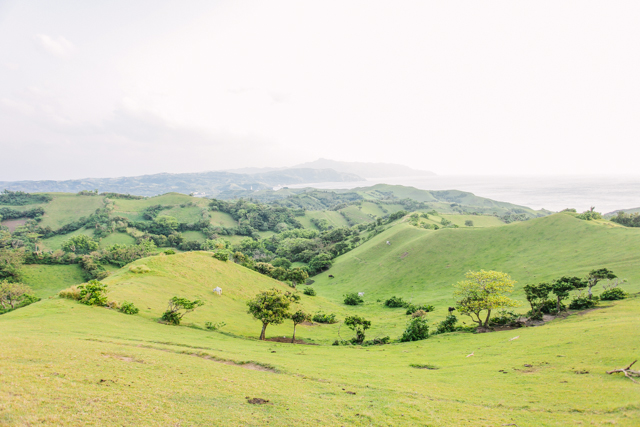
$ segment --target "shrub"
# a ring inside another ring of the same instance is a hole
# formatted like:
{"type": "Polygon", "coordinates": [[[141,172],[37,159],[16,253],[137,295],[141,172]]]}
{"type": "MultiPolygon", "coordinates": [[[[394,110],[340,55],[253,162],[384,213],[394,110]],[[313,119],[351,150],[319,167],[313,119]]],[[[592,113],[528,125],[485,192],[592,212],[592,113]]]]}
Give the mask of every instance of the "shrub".
{"type": "Polygon", "coordinates": [[[349,305],[355,306],[364,303],[364,301],[362,297],[361,297],[356,293],[349,293],[344,295],[344,304],[349,305]]]}
{"type": "Polygon", "coordinates": [[[408,303],[406,302],[400,297],[393,296],[385,301],[384,304],[387,307],[394,308],[403,307],[407,306],[408,303]]]}
{"type": "Polygon", "coordinates": [[[356,315],[352,316],[348,316],[343,323],[356,333],[356,337],[351,341],[357,344],[363,344],[365,337],[365,331],[371,327],[371,322],[359,316],[356,315]]]}
{"type": "Polygon", "coordinates": [[[414,312],[410,315],[414,318],[418,317],[422,317],[426,315],[428,313],[423,310],[418,310],[414,312]]]}
{"type": "MultiPolygon", "coordinates": [[[[521,326],[518,320],[520,316],[514,312],[509,310],[500,310],[495,316],[490,319],[490,324],[501,326],[510,326],[514,327],[517,326],[521,326]]],[[[552,305],[555,307],[555,304],[552,305]]]]}
{"type": "Polygon", "coordinates": [[[438,324],[436,333],[440,334],[443,333],[454,332],[456,329],[455,324],[457,323],[457,319],[455,315],[451,314],[449,314],[443,321],[438,324]]]}
{"type": "Polygon", "coordinates": [[[208,330],[210,330],[214,331],[220,329],[225,326],[226,326],[226,323],[224,322],[220,322],[214,323],[210,322],[206,322],[205,324],[205,328],[208,330]]]}
{"type": "Polygon", "coordinates": [[[410,320],[407,324],[407,326],[403,334],[400,338],[400,342],[405,342],[423,340],[429,337],[429,328],[426,317],[417,317],[410,320]]]}
{"type": "Polygon", "coordinates": [[[80,294],[80,290],[77,286],[73,286],[69,288],[64,290],[63,290],[58,293],[59,297],[64,298],[70,299],[78,301],[81,297],[80,294]]]}
{"type": "Polygon", "coordinates": [[[126,314],[133,315],[138,314],[139,310],[134,304],[130,302],[124,301],[121,305],[118,310],[123,313],[126,314]]]}
{"type": "Polygon", "coordinates": [[[133,266],[130,266],[129,269],[132,273],[138,274],[147,273],[151,271],[146,265],[137,265],[133,266]]]}
{"type": "Polygon", "coordinates": [[[620,288],[610,288],[612,289],[605,290],[600,296],[600,300],[610,301],[615,300],[620,300],[625,299],[628,295],[625,291],[620,288]]]}
{"type": "Polygon", "coordinates": [[[434,311],[435,307],[432,305],[425,304],[419,305],[407,304],[406,307],[407,308],[406,315],[411,315],[418,311],[422,311],[426,313],[434,311]]]}
{"type": "Polygon", "coordinates": [[[176,254],[176,251],[172,249],[168,249],[164,251],[164,254],[168,255],[172,255],[176,254]]]}
{"type": "Polygon", "coordinates": [[[474,226],[474,222],[471,220],[466,220],[465,222],[465,226],[469,227],[473,227],[474,226]]]}
{"type": "Polygon", "coordinates": [[[389,344],[390,342],[390,337],[388,336],[384,336],[386,337],[378,338],[378,337],[371,340],[364,341],[362,344],[363,346],[378,345],[382,345],[389,344]]]}
{"type": "Polygon", "coordinates": [[[317,312],[312,318],[313,321],[319,323],[332,324],[337,323],[336,316],[337,315],[333,313],[329,314],[326,314],[322,312],[317,312]]]}
{"type": "Polygon", "coordinates": [[[218,251],[213,254],[213,257],[221,261],[223,261],[225,262],[229,260],[229,252],[227,251],[218,251]]]}
{"type": "Polygon", "coordinates": [[[87,305],[106,306],[107,304],[107,285],[102,283],[97,280],[91,280],[85,285],[78,285],[80,299],[79,297],[80,302],[87,305]]]}
{"type": "Polygon", "coordinates": [[[592,308],[597,305],[599,301],[599,297],[593,297],[590,299],[586,296],[577,296],[570,302],[569,308],[575,310],[582,310],[592,308]]]}
{"type": "Polygon", "coordinates": [[[316,296],[316,291],[311,287],[306,287],[303,291],[304,294],[307,295],[312,296],[316,296]]]}
{"type": "Polygon", "coordinates": [[[185,298],[173,296],[169,301],[168,309],[162,314],[161,320],[174,325],[179,325],[183,317],[188,313],[205,304],[204,302],[198,299],[191,301],[185,298]]]}

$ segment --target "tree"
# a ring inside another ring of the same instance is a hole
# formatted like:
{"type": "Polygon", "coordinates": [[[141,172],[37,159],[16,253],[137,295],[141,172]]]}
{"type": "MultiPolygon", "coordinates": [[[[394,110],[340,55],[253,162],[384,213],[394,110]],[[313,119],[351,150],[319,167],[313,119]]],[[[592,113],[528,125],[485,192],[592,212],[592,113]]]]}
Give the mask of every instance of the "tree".
{"type": "Polygon", "coordinates": [[[5,281],[0,283],[0,306],[5,310],[13,310],[27,298],[32,292],[31,288],[21,283],[10,283],[5,281]]]}
{"type": "Polygon", "coordinates": [[[297,312],[291,315],[291,319],[293,322],[294,326],[292,339],[291,343],[295,343],[295,339],[296,327],[299,324],[309,320],[311,316],[307,313],[301,310],[298,310],[297,312]]]}
{"type": "Polygon", "coordinates": [[[306,281],[309,277],[309,275],[306,270],[305,270],[301,268],[297,267],[288,271],[288,280],[291,280],[293,284],[294,289],[295,288],[297,284],[305,283],[306,281]]]}
{"type": "Polygon", "coordinates": [[[403,334],[400,339],[401,342],[405,342],[423,340],[428,338],[429,333],[429,329],[428,322],[426,317],[415,317],[410,320],[407,324],[407,326],[403,334]]]}
{"type": "Polygon", "coordinates": [[[592,288],[601,280],[609,280],[613,279],[617,277],[612,271],[606,268],[600,268],[602,269],[593,270],[587,275],[588,299],[592,299],[592,288]]]}
{"type": "Polygon", "coordinates": [[[315,274],[330,268],[332,264],[331,257],[328,253],[320,253],[311,259],[309,263],[309,269],[315,274]]]}
{"type": "Polygon", "coordinates": [[[270,263],[275,267],[282,267],[286,269],[289,269],[291,265],[291,261],[285,258],[279,257],[280,258],[276,258],[270,263]]]}
{"type": "Polygon", "coordinates": [[[469,272],[465,275],[466,280],[458,282],[455,286],[456,290],[453,294],[461,298],[457,302],[457,308],[460,313],[468,316],[480,326],[488,327],[491,311],[495,309],[519,306],[518,302],[508,298],[505,294],[512,292],[515,283],[508,274],[502,272],[482,270],[478,272],[469,272]],[[481,318],[481,313],[486,310],[487,313],[484,323],[481,318]]]}
{"type": "Polygon", "coordinates": [[[63,242],[61,248],[66,252],[71,252],[82,255],[85,255],[98,250],[99,246],[97,242],[90,237],[84,234],[79,234],[63,242]]]}
{"type": "Polygon", "coordinates": [[[262,329],[259,340],[265,340],[265,333],[266,329],[269,324],[281,324],[290,315],[288,311],[290,304],[299,300],[299,296],[288,292],[284,293],[276,288],[260,292],[251,300],[247,302],[249,308],[248,313],[253,315],[256,319],[262,322],[262,329]]]}
{"type": "Polygon", "coordinates": [[[107,305],[107,285],[102,283],[97,280],[91,280],[85,285],[81,285],[77,288],[80,289],[80,297],[79,301],[84,304],[88,305],[105,306],[107,305]]]}
{"type": "Polygon", "coordinates": [[[473,227],[474,225],[474,224],[473,220],[466,220],[465,222],[465,226],[469,227],[473,227]]]}
{"type": "Polygon", "coordinates": [[[192,301],[186,298],[173,296],[169,301],[168,309],[162,315],[162,320],[175,325],[179,325],[183,317],[188,313],[193,311],[197,308],[204,305],[204,302],[198,299],[192,301]]]}
{"type": "Polygon", "coordinates": [[[551,285],[547,283],[540,283],[538,284],[529,284],[524,286],[525,295],[527,300],[530,304],[531,308],[531,319],[542,319],[542,310],[548,298],[548,296],[551,291],[551,285]]]}
{"type": "Polygon", "coordinates": [[[361,345],[365,338],[365,331],[371,327],[371,322],[359,316],[355,315],[346,317],[344,323],[351,329],[356,332],[355,344],[356,343],[361,345]]]}
{"type": "Polygon", "coordinates": [[[563,276],[552,283],[551,287],[551,291],[556,295],[557,301],[557,312],[559,313],[561,309],[561,301],[569,297],[569,294],[571,290],[584,288],[585,286],[584,280],[578,277],[573,277],[563,276]]]}
{"type": "Polygon", "coordinates": [[[155,223],[161,227],[171,230],[175,230],[178,228],[179,224],[178,220],[174,217],[166,215],[158,215],[154,220],[155,223]]]}
{"type": "Polygon", "coordinates": [[[358,305],[364,303],[364,301],[362,297],[360,297],[358,293],[349,293],[344,295],[344,304],[349,305],[358,305]]]}
{"type": "Polygon", "coordinates": [[[24,260],[24,251],[20,250],[0,249],[0,280],[6,280],[12,282],[20,281],[21,276],[21,270],[24,260]]]}

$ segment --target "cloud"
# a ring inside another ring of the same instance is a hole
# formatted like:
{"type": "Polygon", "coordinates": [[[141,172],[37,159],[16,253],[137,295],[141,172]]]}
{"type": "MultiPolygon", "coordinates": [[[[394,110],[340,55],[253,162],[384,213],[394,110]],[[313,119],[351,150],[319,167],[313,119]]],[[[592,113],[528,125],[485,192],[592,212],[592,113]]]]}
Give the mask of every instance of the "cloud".
{"type": "Polygon", "coordinates": [[[64,58],[69,56],[75,51],[75,47],[72,43],[62,36],[58,36],[56,39],[48,35],[42,34],[38,34],[33,37],[37,45],[48,53],[53,55],[57,57],[64,58]]]}

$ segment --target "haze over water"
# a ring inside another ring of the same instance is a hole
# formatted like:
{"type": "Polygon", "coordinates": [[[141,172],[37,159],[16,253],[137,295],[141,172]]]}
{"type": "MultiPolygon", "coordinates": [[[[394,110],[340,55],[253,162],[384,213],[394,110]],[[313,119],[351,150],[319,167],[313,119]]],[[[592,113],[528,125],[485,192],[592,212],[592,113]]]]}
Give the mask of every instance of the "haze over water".
{"type": "Polygon", "coordinates": [[[596,176],[456,176],[439,175],[437,176],[414,177],[374,178],[357,182],[304,184],[288,186],[293,188],[310,187],[326,189],[346,189],[373,185],[377,183],[411,186],[425,190],[458,190],[471,192],[478,196],[484,197],[499,201],[508,202],[537,209],[547,209],[553,211],[559,211],[566,208],[574,208],[581,212],[595,206],[597,212],[606,213],[616,210],[640,207],[640,175],[596,176]]]}

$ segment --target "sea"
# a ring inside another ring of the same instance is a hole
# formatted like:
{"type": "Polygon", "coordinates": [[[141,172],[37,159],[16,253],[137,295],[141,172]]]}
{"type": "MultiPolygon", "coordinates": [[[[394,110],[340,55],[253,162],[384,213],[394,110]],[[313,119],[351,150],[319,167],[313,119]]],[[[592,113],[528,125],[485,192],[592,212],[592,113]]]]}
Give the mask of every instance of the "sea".
{"type": "Polygon", "coordinates": [[[640,208],[640,175],[540,176],[475,176],[453,175],[435,175],[437,176],[378,178],[370,178],[365,181],[349,182],[328,182],[309,184],[289,185],[290,188],[311,187],[321,189],[349,189],[359,187],[365,187],[380,183],[409,186],[425,190],[459,190],[473,193],[478,196],[537,209],[546,209],[552,211],[558,211],[568,208],[575,208],[579,213],[594,207],[596,211],[604,214],[621,209],[640,208]]]}

